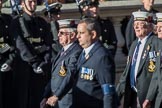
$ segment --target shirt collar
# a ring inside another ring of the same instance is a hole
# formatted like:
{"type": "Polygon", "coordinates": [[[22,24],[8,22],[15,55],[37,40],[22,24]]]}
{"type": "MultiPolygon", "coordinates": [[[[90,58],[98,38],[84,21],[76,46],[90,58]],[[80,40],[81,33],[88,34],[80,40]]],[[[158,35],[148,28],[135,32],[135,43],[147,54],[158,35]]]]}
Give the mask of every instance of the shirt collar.
{"type": "Polygon", "coordinates": [[[65,51],[74,43],[71,43],[63,47],[64,51],[65,51]]]}
{"type": "Polygon", "coordinates": [[[152,33],[151,31],[146,37],[141,40],[139,38],[138,41],[141,41],[142,44],[146,42],[148,38],[152,33]]]}
{"type": "Polygon", "coordinates": [[[96,42],[92,44],[87,48],[84,48],[85,54],[86,55],[89,53],[96,43],[96,42]]]}

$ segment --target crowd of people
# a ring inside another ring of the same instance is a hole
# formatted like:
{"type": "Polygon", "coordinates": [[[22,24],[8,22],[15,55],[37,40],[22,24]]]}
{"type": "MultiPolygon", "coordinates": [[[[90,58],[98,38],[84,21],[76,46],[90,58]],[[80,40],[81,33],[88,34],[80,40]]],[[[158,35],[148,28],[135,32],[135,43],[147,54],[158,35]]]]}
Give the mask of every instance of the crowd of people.
{"type": "MultiPolygon", "coordinates": [[[[112,23],[110,19],[102,19],[99,14],[99,0],[81,0],[78,2],[80,6],[82,17],[77,19],[60,19],[60,13],[62,5],[60,2],[56,2],[49,5],[46,3],[46,8],[42,10],[43,16],[39,16],[35,13],[37,5],[37,0],[23,0],[20,2],[21,8],[21,12],[15,2],[17,11],[12,12],[12,15],[0,13],[0,108],[9,108],[13,107],[18,108],[117,108],[121,106],[123,108],[162,108],[161,66],[162,62],[161,56],[162,44],[162,13],[159,12],[153,9],[154,0],[140,0],[144,4],[140,10],[133,12],[126,29],[126,36],[128,52],[127,63],[124,71],[119,80],[119,84],[115,85],[115,64],[114,59],[117,47],[117,40],[115,31],[112,23]],[[124,99],[123,103],[120,102],[124,99]]],[[[1,11],[3,1],[0,0],[0,9],[1,11]]]]}

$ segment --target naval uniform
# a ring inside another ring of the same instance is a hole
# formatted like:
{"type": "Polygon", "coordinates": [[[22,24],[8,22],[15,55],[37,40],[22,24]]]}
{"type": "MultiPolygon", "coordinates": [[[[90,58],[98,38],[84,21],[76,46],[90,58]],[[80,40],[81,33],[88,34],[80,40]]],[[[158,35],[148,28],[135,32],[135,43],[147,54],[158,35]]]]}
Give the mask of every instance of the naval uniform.
{"type": "MultiPolygon", "coordinates": [[[[14,49],[13,45],[11,41],[11,38],[9,34],[9,27],[11,26],[9,26],[12,19],[10,15],[0,13],[0,68],[1,70],[1,66],[6,63],[7,65],[8,63],[9,67],[13,67],[12,66],[14,62],[14,49]]],[[[12,75],[14,71],[13,70],[13,69],[8,70],[10,71],[6,71],[4,72],[0,71],[0,108],[10,108],[12,105],[12,75]],[[10,105],[8,102],[9,100],[11,103],[10,105]]]]}
{"type": "Polygon", "coordinates": [[[11,25],[12,29],[11,30],[14,44],[16,48],[17,53],[16,58],[16,64],[18,64],[14,66],[17,71],[14,75],[14,90],[15,100],[14,104],[16,108],[39,108],[40,101],[42,100],[42,96],[44,89],[45,86],[50,77],[51,65],[51,54],[52,36],[50,33],[50,29],[46,21],[40,17],[35,16],[31,16],[24,12],[21,16],[17,16],[12,22],[11,25]],[[42,69],[43,73],[38,73],[37,71],[38,67],[42,69]]]}

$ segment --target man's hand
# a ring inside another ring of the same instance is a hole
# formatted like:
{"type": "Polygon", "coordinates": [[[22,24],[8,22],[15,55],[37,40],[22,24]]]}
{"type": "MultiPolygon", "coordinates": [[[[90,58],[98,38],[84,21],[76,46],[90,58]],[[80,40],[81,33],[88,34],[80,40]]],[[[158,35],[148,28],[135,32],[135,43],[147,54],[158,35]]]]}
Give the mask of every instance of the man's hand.
{"type": "Polygon", "coordinates": [[[43,73],[43,72],[42,68],[38,67],[36,68],[38,69],[33,69],[35,73],[39,74],[43,73]]]}
{"type": "Polygon", "coordinates": [[[47,103],[46,105],[47,99],[48,98],[43,98],[43,99],[40,104],[40,108],[47,108],[47,103]]]}
{"type": "Polygon", "coordinates": [[[11,67],[6,63],[4,63],[1,67],[0,71],[2,72],[6,72],[11,70],[11,67]]]}
{"type": "Polygon", "coordinates": [[[54,96],[49,97],[46,103],[47,104],[51,106],[55,106],[56,102],[57,104],[58,98],[58,96],[57,98],[54,94],[54,96]]]}
{"type": "Polygon", "coordinates": [[[142,106],[144,107],[142,108],[151,108],[151,102],[148,100],[146,100],[144,101],[142,106]]]}

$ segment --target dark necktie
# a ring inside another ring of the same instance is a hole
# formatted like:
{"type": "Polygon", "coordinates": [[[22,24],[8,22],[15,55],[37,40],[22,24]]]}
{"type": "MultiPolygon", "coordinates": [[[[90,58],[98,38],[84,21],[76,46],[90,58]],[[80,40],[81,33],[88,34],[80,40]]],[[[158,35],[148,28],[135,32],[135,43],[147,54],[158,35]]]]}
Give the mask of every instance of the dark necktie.
{"type": "Polygon", "coordinates": [[[64,54],[65,53],[63,47],[60,54],[60,56],[63,56],[64,54]]]}
{"type": "Polygon", "coordinates": [[[83,50],[81,54],[81,57],[80,62],[84,61],[85,59],[85,51],[83,50]]]}
{"type": "Polygon", "coordinates": [[[136,48],[132,61],[130,75],[130,82],[131,88],[133,88],[136,92],[135,81],[135,68],[138,55],[139,49],[141,42],[139,41],[136,46],[136,48]]]}

